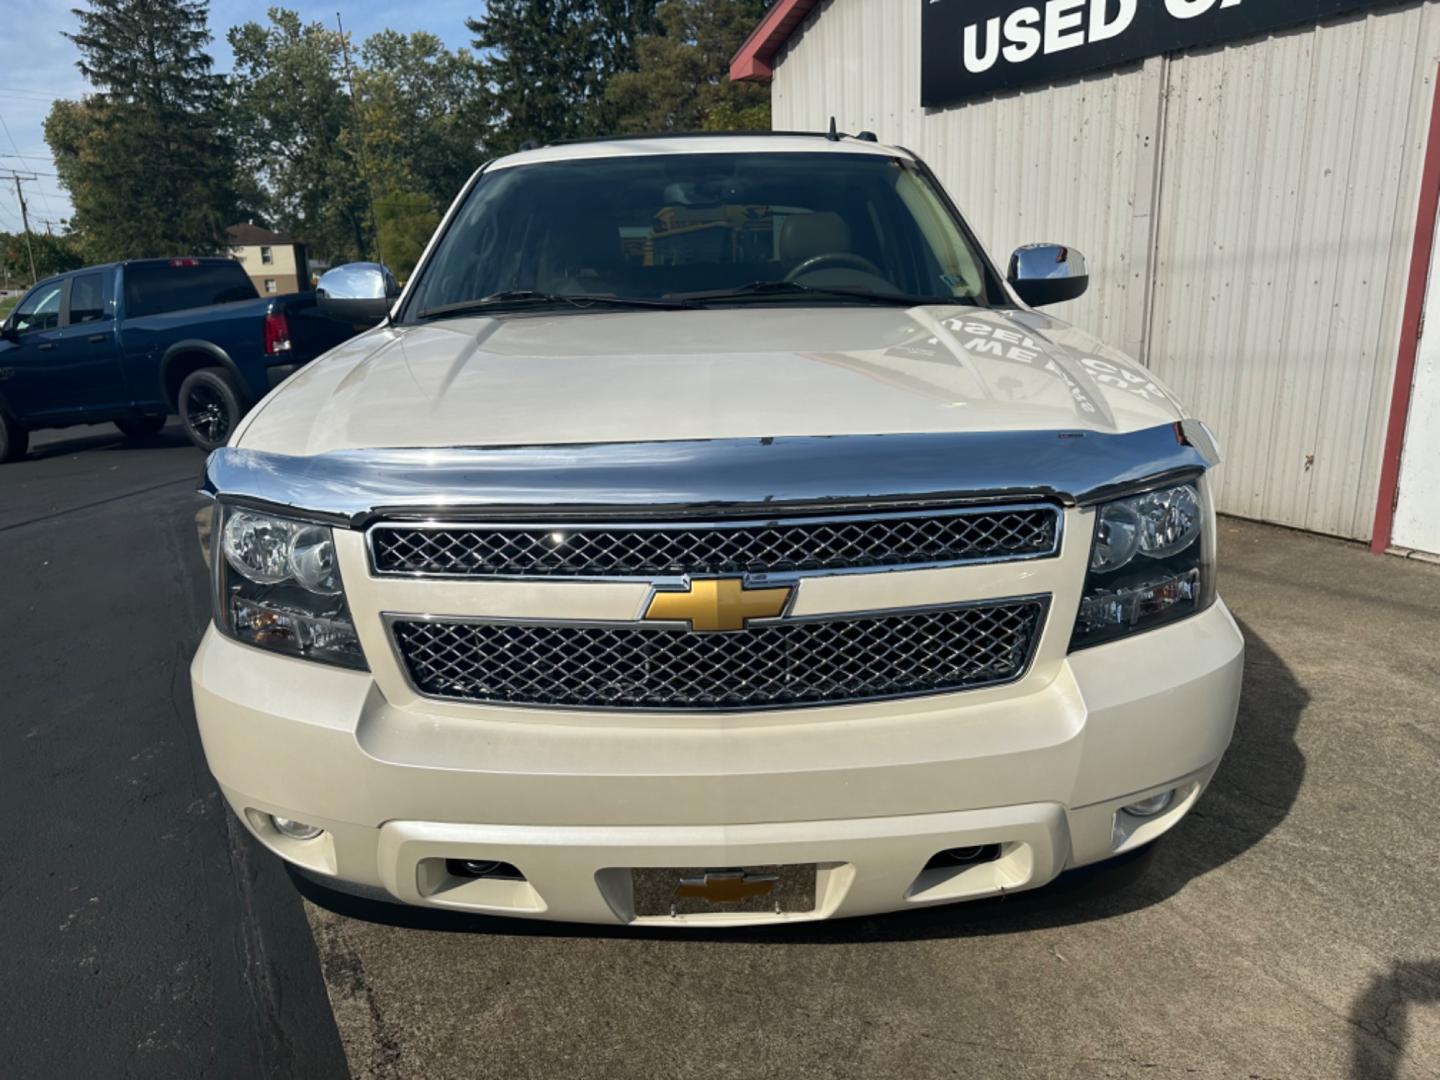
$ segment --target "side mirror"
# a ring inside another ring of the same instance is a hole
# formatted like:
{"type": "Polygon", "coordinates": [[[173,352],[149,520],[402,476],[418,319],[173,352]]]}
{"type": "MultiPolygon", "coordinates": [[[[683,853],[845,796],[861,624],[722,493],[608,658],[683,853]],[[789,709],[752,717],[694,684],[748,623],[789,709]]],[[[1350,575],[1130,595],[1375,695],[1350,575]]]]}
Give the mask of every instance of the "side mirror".
{"type": "Polygon", "coordinates": [[[323,273],[316,286],[318,310],[325,316],[353,324],[375,324],[384,320],[400,291],[398,284],[389,270],[381,264],[361,262],[339,266],[323,273]]]}
{"type": "Polygon", "coordinates": [[[1078,298],[1088,290],[1089,279],[1086,259],[1079,251],[1062,245],[1045,243],[1019,247],[1011,257],[1007,280],[1023,302],[1033,307],[1040,307],[1078,298]]]}
{"type": "Polygon", "coordinates": [[[19,335],[12,323],[11,319],[7,318],[3,323],[0,323],[0,339],[14,343],[18,343],[19,335]]]}

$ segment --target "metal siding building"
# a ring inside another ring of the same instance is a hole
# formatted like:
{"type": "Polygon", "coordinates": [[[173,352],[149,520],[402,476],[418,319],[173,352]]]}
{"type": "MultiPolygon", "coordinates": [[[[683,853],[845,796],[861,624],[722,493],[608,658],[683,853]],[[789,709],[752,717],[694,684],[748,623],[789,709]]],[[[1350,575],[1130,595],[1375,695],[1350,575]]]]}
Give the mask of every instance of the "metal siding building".
{"type": "Polygon", "coordinates": [[[1091,260],[1092,292],[1057,312],[1142,360],[1221,435],[1228,458],[1218,477],[1222,511],[1362,540],[1372,537],[1412,253],[1440,46],[1440,2],[1411,2],[1235,42],[1156,57],[1118,69],[935,110],[920,106],[922,0],[821,0],[802,20],[784,0],[794,21],[772,59],[752,66],[773,78],[774,127],[821,131],[834,116],[845,130],[867,129],[918,152],[936,170],[998,262],[1021,243],[1045,240],[1074,244],[1091,260]]]}

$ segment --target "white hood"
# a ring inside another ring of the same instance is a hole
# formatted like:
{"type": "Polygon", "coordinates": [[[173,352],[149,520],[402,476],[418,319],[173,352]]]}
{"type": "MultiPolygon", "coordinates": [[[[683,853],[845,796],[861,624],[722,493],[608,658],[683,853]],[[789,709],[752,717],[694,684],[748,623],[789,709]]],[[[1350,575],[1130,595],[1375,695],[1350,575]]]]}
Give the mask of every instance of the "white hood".
{"type": "Polygon", "coordinates": [[[263,403],[240,430],[236,446],[296,456],[373,447],[456,447],[855,434],[1081,429],[1102,432],[1129,432],[1182,418],[1178,403],[1148,372],[1069,325],[1036,313],[955,307],[883,308],[773,306],[687,311],[564,312],[456,319],[419,326],[377,329],[352,340],[305,368],[263,403]]]}

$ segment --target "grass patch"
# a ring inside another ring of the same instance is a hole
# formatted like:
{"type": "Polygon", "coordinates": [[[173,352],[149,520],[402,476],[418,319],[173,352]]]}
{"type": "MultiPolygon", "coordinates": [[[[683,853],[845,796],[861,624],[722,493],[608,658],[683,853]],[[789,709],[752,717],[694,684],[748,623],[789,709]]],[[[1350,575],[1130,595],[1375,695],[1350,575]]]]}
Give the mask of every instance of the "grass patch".
{"type": "Polygon", "coordinates": [[[0,321],[3,321],[18,303],[22,297],[18,295],[11,297],[0,297],[0,321]]]}

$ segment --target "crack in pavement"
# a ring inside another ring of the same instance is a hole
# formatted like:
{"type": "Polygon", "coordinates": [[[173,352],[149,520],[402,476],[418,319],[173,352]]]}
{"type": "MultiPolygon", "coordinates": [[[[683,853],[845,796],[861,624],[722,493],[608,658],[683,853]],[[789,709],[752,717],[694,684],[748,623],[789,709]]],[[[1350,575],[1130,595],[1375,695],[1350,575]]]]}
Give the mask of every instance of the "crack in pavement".
{"type": "Polygon", "coordinates": [[[194,476],[186,476],[128,491],[111,496],[3,525],[0,525],[0,533],[50,521],[76,513],[157,491],[183,483],[195,484],[194,476]]]}

